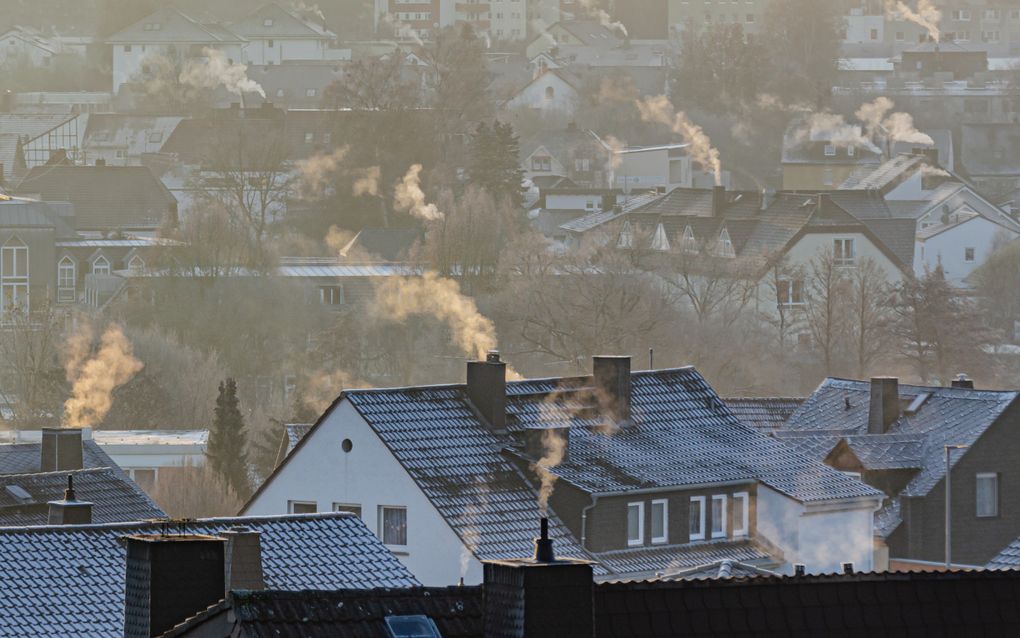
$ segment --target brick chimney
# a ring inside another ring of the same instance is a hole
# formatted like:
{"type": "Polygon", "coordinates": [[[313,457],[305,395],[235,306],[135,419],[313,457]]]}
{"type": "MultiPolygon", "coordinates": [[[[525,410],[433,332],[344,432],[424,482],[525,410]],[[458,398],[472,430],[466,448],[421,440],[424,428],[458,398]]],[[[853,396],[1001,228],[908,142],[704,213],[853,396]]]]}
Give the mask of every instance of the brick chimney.
{"type": "Polygon", "coordinates": [[[711,202],[712,208],[712,213],[713,217],[719,218],[723,216],[726,206],[726,199],[727,199],[725,186],[717,185],[712,188],[712,198],[711,202]]]}
{"type": "Polygon", "coordinates": [[[124,538],[127,550],[125,593],[124,638],[152,638],[163,634],[177,624],[224,599],[224,550],[225,540],[214,536],[200,535],[132,535],[124,538]]]}
{"type": "Polygon", "coordinates": [[[224,576],[225,592],[236,590],[261,590],[265,588],[261,549],[260,532],[244,526],[234,526],[219,534],[226,540],[225,553],[225,572],[224,576]]]}
{"type": "Polygon", "coordinates": [[[64,499],[48,502],[48,525],[68,525],[91,524],[93,503],[76,499],[73,483],[73,475],[69,474],[67,478],[67,487],[64,492],[64,499]]]}
{"type": "Polygon", "coordinates": [[[594,356],[593,361],[593,379],[595,390],[598,396],[600,407],[616,422],[629,421],[631,414],[631,360],[629,356],[594,356]]]}
{"type": "Polygon", "coordinates": [[[467,365],[467,391],[468,399],[479,415],[492,430],[501,431],[505,429],[506,415],[506,364],[501,361],[498,351],[490,351],[486,356],[485,361],[469,361],[467,365]]]}
{"type": "Polygon", "coordinates": [[[82,447],[83,431],[79,428],[42,428],[40,472],[67,471],[83,469],[83,451],[82,447]]]}
{"type": "Polygon", "coordinates": [[[868,429],[868,434],[883,434],[888,432],[890,427],[900,417],[900,404],[898,392],[898,379],[894,377],[873,377],[871,381],[868,429]]]}
{"type": "Polygon", "coordinates": [[[532,558],[494,561],[484,561],[484,635],[489,638],[590,638],[594,635],[593,592],[593,576],[591,564],[582,560],[556,557],[552,541],[548,535],[548,520],[542,519],[541,535],[535,541],[535,554],[532,558]]]}

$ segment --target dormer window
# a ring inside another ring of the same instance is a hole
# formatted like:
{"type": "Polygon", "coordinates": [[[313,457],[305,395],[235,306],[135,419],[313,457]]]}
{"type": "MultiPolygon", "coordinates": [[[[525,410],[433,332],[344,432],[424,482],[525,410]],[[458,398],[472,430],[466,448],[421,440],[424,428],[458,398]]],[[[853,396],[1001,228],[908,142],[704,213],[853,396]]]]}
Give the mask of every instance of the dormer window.
{"type": "Polygon", "coordinates": [[[263,21],[263,26],[269,28],[267,27],[272,27],[274,24],[274,20],[270,18],[268,18],[263,21]]]}
{"type": "Polygon", "coordinates": [[[137,272],[141,272],[145,270],[145,262],[139,255],[135,255],[131,257],[128,263],[128,267],[130,271],[137,272]]]}
{"type": "Polygon", "coordinates": [[[655,233],[653,237],[651,246],[653,250],[660,251],[669,251],[671,246],[663,224],[659,223],[657,226],[655,233]]]}
{"type": "Polygon", "coordinates": [[[855,240],[852,238],[835,239],[833,246],[834,261],[836,266],[853,266],[855,262],[855,240]]]}
{"type": "Polygon", "coordinates": [[[711,538],[724,538],[727,534],[727,495],[712,495],[712,511],[711,515],[712,519],[711,523],[712,527],[711,538]]]}
{"type": "Polygon", "coordinates": [[[832,144],[826,144],[824,148],[824,153],[826,157],[834,157],[836,154],[836,147],[832,144]]]}
{"type": "Polygon", "coordinates": [[[627,505],[627,542],[628,546],[639,546],[644,544],[644,502],[634,502],[627,505]]]}
{"type": "Polygon", "coordinates": [[[706,496],[694,496],[690,498],[689,513],[689,541],[705,540],[705,527],[706,517],[705,508],[706,496]]]}
{"type": "Polygon", "coordinates": [[[733,536],[738,537],[749,536],[749,492],[739,492],[733,494],[733,536]]]}
{"type": "Polygon", "coordinates": [[[555,89],[551,86],[547,86],[544,92],[544,96],[547,101],[552,101],[555,97],[555,89]]]}
{"type": "Polygon", "coordinates": [[[684,251],[691,252],[697,252],[697,242],[692,229],[690,225],[685,227],[682,239],[682,247],[684,251]]]}
{"type": "Polygon", "coordinates": [[[854,145],[850,145],[849,147],[848,145],[847,152],[849,157],[855,157],[856,150],[854,145]]]}
{"type": "Polygon", "coordinates": [[[92,274],[97,275],[110,275],[111,271],[110,263],[104,256],[100,255],[92,262],[92,274]]]}
{"type": "Polygon", "coordinates": [[[735,252],[728,230],[724,228],[720,233],[718,243],[717,253],[721,256],[726,257],[735,257],[735,252]]]}
{"type": "Polygon", "coordinates": [[[624,248],[628,249],[633,248],[634,238],[633,230],[629,222],[625,222],[619,235],[617,246],[619,248],[624,248]]]}

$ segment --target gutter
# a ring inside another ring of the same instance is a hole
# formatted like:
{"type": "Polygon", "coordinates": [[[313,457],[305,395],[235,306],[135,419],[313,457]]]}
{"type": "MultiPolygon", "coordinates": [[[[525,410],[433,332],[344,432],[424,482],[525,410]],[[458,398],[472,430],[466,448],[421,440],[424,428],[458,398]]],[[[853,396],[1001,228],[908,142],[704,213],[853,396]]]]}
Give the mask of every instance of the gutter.
{"type": "Polygon", "coordinates": [[[586,537],[586,525],[588,512],[596,506],[600,494],[591,494],[592,499],[590,504],[582,508],[581,517],[581,535],[580,542],[582,550],[589,551],[586,545],[587,538],[586,537]]]}

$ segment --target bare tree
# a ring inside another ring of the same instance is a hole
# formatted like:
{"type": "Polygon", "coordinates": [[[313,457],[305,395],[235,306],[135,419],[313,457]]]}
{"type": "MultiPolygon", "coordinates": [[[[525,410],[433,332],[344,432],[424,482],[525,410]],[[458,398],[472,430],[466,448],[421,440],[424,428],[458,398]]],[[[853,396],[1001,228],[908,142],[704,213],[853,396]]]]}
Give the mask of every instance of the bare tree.
{"type": "Polygon", "coordinates": [[[7,400],[13,403],[14,427],[37,427],[41,424],[59,422],[62,406],[67,390],[61,359],[61,342],[64,315],[56,313],[48,304],[34,313],[8,312],[0,326],[0,363],[3,367],[4,388],[7,400]]]}
{"type": "Polygon", "coordinates": [[[893,296],[890,284],[883,270],[871,258],[864,258],[850,274],[850,292],[848,320],[849,340],[854,355],[857,378],[864,378],[876,363],[889,353],[892,342],[891,324],[892,320],[892,300],[893,296]]]}
{"type": "Polygon", "coordinates": [[[807,271],[806,292],[807,303],[805,316],[808,329],[811,335],[813,344],[821,359],[825,376],[831,375],[840,357],[844,336],[846,332],[847,303],[849,284],[845,269],[838,264],[831,250],[827,249],[818,253],[811,261],[807,271]]]}
{"type": "Polygon", "coordinates": [[[761,322],[773,328],[777,355],[782,362],[790,351],[790,340],[805,327],[804,298],[804,284],[805,276],[803,267],[790,265],[784,255],[770,260],[765,280],[765,288],[768,298],[761,316],[761,322]],[[774,299],[775,307],[771,306],[774,299]]]}

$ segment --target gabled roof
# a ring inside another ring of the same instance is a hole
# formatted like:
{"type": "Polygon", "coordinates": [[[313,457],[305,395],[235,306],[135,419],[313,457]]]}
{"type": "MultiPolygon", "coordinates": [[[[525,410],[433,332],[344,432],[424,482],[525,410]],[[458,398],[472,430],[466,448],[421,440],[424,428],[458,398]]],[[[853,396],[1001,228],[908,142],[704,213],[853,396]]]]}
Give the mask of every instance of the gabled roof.
{"type": "MultiPolygon", "coordinates": [[[[120,537],[137,534],[156,534],[167,531],[166,522],[129,522],[97,525],[0,528],[0,604],[0,634],[13,637],[60,636],[71,638],[120,638],[124,631],[124,588],[126,551],[120,537]]],[[[406,568],[386,549],[357,516],[347,513],[325,513],[317,514],[255,517],[228,517],[196,520],[186,523],[188,533],[214,534],[240,524],[261,532],[261,547],[265,582],[268,589],[295,591],[310,589],[364,589],[378,587],[412,587],[419,584],[406,568]]]]}
{"type": "Polygon", "coordinates": [[[849,177],[839,186],[839,190],[875,190],[884,191],[898,183],[906,174],[911,174],[927,161],[926,156],[911,154],[902,154],[885,161],[875,167],[862,168],[849,177]]]}
{"type": "Polygon", "coordinates": [[[1020,538],[1017,538],[1007,546],[986,565],[986,569],[993,569],[1016,570],[1020,569],[1020,538]]]}
{"type": "Polygon", "coordinates": [[[162,518],[167,516],[141,489],[122,472],[109,468],[92,468],[82,470],[26,474],[10,474],[0,475],[0,527],[46,525],[48,520],[48,502],[62,500],[69,476],[73,477],[77,500],[92,502],[92,522],[97,523],[107,523],[162,518]]]}
{"type": "Polygon", "coordinates": [[[187,120],[180,116],[164,116],[130,115],[115,113],[90,114],[83,141],[83,146],[86,151],[97,151],[105,149],[113,149],[122,150],[127,157],[140,156],[144,153],[153,153],[162,151],[166,142],[181,122],[187,120]]]}
{"type": "Polygon", "coordinates": [[[748,578],[762,576],[778,576],[778,573],[749,563],[725,559],[698,566],[665,573],[654,580],[661,581],[715,579],[748,578]]]}
{"type": "Polygon", "coordinates": [[[616,30],[612,29],[596,20],[570,20],[555,23],[550,29],[558,26],[568,32],[586,45],[601,48],[617,47],[623,43],[616,30]]]}
{"type": "Polygon", "coordinates": [[[322,26],[301,17],[294,12],[284,8],[275,2],[270,2],[260,7],[240,20],[231,24],[229,29],[237,34],[248,39],[263,38],[306,38],[329,39],[335,38],[335,34],[325,30],[322,26]],[[272,22],[267,26],[266,21],[272,22]]]}
{"type": "MultiPolygon", "coordinates": [[[[41,460],[41,443],[13,443],[0,445],[0,475],[9,474],[24,474],[39,473],[41,460]]],[[[118,467],[93,439],[82,440],[83,454],[83,468],[115,468],[118,467]]]]}
{"type": "Polygon", "coordinates": [[[15,134],[22,138],[33,139],[79,116],[70,114],[32,114],[10,113],[0,113],[0,134],[15,134]]]}
{"type": "Polygon", "coordinates": [[[668,574],[702,567],[707,564],[723,562],[754,563],[773,566],[782,564],[783,560],[782,552],[774,548],[765,547],[753,539],[698,542],[669,546],[658,546],[610,551],[596,554],[597,559],[616,573],[663,573],[668,574]]]}
{"type": "Polygon", "coordinates": [[[211,44],[240,43],[245,39],[213,20],[201,20],[185,14],[175,7],[164,7],[107,38],[107,42],[112,44],[149,43],[211,44]]]}
{"type": "Polygon", "coordinates": [[[803,404],[804,398],[765,398],[731,397],[723,399],[727,406],[742,422],[766,433],[770,433],[774,430],[783,426],[788,418],[803,404]]]}
{"type": "Polygon", "coordinates": [[[68,201],[74,204],[76,228],[80,230],[133,229],[158,229],[176,209],[177,200],[165,185],[145,166],[92,166],[60,165],[56,166],[38,166],[32,169],[16,187],[16,192],[38,194],[43,201],[68,201]]]}

